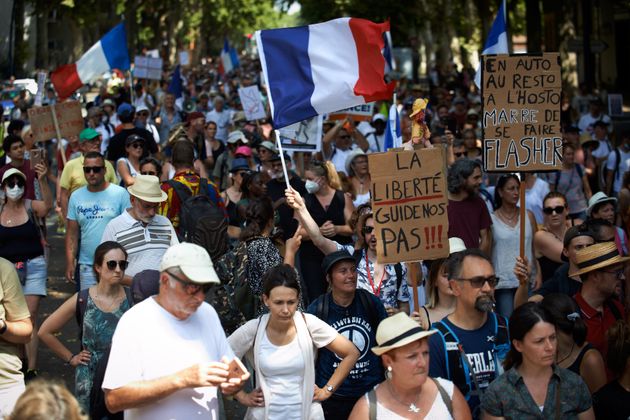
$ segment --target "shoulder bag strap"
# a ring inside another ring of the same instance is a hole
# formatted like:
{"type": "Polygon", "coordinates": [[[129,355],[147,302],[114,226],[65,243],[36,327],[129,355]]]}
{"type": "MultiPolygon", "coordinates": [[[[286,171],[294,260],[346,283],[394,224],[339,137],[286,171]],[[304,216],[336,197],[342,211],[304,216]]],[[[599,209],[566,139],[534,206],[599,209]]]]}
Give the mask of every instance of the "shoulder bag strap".
{"type": "Polygon", "coordinates": [[[375,389],[373,388],[368,392],[369,414],[369,419],[372,420],[376,420],[377,418],[377,399],[375,389]]]}
{"type": "Polygon", "coordinates": [[[444,403],[445,404],[450,415],[454,418],[453,413],[452,399],[451,399],[446,391],[441,385],[438,380],[434,379],[436,378],[431,378],[431,379],[435,384],[440,395],[444,403]]]}

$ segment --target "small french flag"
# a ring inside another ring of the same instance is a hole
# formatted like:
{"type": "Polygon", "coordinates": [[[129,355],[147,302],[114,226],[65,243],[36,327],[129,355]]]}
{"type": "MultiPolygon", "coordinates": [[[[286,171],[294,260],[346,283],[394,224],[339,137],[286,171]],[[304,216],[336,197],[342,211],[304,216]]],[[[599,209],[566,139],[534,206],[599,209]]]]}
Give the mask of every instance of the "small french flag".
{"type": "Polygon", "coordinates": [[[392,98],[395,83],[386,83],[385,78],[386,61],[383,52],[385,45],[383,34],[389,31],[389,22],[377,24],[367,20],[352,18],[341,18],[322,23],[299,27],[256,31],[257,45],[269,96],[274,128],[281,128],[312,117],[379,100],[392,98]]]}
{"type": "Polygon", "coordinates": [[[240,64],[236,50],[232,47],[230,47],[229,42],[226,37],[224,41],[224,46],[222,50],[220,55],[223,68],[224,73],[228,73],[240,65],[240,64]]]}
{"type": "Polygon", "coordinates": [[[112,29],[86,52],[76,63],[61,66],[51,73],[51,80],[60,98],[67,98],[76,90],[100,76],[104,73],[113,69],[126,70],[130,69],[130,61],[127,46],[127,41],[125,28],[122,22],[112,29]]]}

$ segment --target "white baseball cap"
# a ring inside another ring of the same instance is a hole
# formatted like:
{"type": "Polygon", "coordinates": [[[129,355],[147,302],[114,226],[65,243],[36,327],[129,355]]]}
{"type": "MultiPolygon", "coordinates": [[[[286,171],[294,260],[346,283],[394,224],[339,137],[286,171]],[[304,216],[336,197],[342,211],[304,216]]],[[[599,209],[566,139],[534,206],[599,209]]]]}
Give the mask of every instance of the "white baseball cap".
{"type": "Polygon", "coordinates": [[[171,268],[178,268],[191,282],[200,284],[215,283],[219,285],[220,281],[214,269],[212,261],[207,251],[203,247],[191,243],[183,242],[169,247],[163,257],[160,266],[160,271],[163,272],[171,268]]]}

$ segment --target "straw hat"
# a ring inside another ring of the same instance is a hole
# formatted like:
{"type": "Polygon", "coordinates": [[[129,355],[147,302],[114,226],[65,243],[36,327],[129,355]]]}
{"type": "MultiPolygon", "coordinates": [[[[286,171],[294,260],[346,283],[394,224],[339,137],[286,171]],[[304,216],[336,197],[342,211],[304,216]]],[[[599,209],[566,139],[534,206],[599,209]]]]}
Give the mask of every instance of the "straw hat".
{"type": "Polygon", "coordinates": [[[376,340],[379,345],[372,348],[372,352],[379,356],[393,349],[401,347],[413,342],[428,337],[437,331],[433,330],[426,331],[416,322],[411,319],[405,312],[400,312],[381,321],[377,329],[376,336],[376,340]]]}
{"type": "Polygon", "coordinates": [[[587,211],[587,215],[590,216],[592,215],[592,212],[595,206],[606,203],[611,203],[616,206],[617,200],[615,197],[609,197],[603,192],[600,191],[595,194],[589,199],[587,211]]]}
{"type": "Polygon", "coordinates": [[[613,241],[593,244],[576,252],[576,257],[578,270],[569,273],[569,276],[573,276],[580,275],[616,264],[623,263],[630,260],[630,257],[622,257],[619,253],[615,243],[613,241]]]}
{"type": "Polygon", "coordinates": [[[421,98],[417,98],[413,103],[412,108],[412,113],[408,117],[412,118],[420,112],[425,110],[428,104],[428,99],[421,98]]]}
{"type": "Polygon", "coordinates": [[[128,187],[127,188],[128,192],[133,196],[147,202],[157,203],[165,201],[167,198],[167,194],[161,190],[159,180],[156,176],[148,175],[137,175],[134,180],[134,184],[128,187]]]}

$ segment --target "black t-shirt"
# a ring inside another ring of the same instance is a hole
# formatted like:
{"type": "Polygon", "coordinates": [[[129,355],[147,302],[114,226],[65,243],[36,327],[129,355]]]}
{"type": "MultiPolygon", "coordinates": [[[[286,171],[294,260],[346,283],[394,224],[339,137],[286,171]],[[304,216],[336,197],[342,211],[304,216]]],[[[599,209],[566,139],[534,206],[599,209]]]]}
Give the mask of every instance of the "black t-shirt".
{"type": "Polygon", "coordinates": [[[539,290],[534,293],[543,296],[553,293],[561,293],[572,297],[580,291],[582,283],[573,279],[568,276],[569,267],[569,263],[564,263],[556,270],[551,278],[547,281],[545,281],[539,290]]]}
{"type": "Polygon", "coordinates": [[[130,129],[124,129],[119,133],[113,136],[110,140],[107,152],[107,159],[111,161],[115,162],[120,158],[126,156],[125,146],[125,142],[128,136],[135,134],[141,137],[145,140],[145,145],[143,154],[143,158],[151,154],[157,153],[157,144],[156,144],[152,134],[147,129],[135,127],[130,129]]]}
{"type": "Polygon", "coordinates": [[[630,416],[630,392],[626,391],[616,380],[604,386],[593,395],[594,408],[595,414],[597,419],[614,420],[627,420],[630,416]]]}
{"type": "MultiPolygon", "coordinates": [[[[283,237],[285,240],[293,236],[298,225],[298,221],[293,218],[293,211],[285,202],[277,208],[280,220],[279,225],[283,231],[283,237]]],[[[286,184],[283,175],[281,178],[273,179],[267,183],[268,194],[273,202],[285,197],[286,184]]],[[[305,185],[304,181],[298,177],[292,170],[290,173],[290,186],[297,191],[303,196],[306,194],[305,185]]]]}

